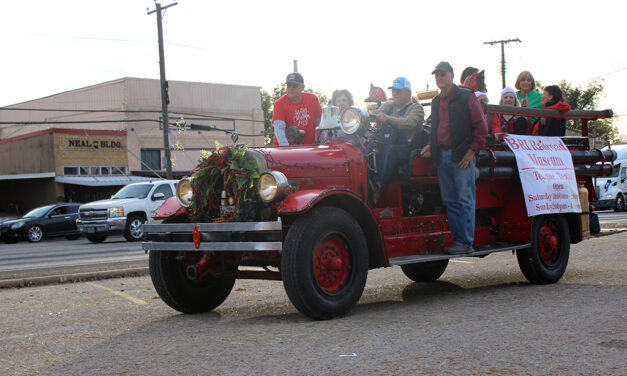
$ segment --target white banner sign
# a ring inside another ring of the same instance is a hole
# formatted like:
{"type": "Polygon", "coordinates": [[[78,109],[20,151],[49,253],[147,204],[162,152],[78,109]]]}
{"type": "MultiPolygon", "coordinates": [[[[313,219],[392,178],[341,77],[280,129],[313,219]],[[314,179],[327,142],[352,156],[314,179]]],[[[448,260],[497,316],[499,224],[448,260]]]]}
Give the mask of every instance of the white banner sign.
{"type": "Polygon", "coordinates": [[[575,175],[571,156],[568,149],[559,137],[546,137],[509,135],[504,139],[510,148],[515,154],[526,204],[527,212],[529,216],[552,213],[581,212],[581,208],[575,175]]]}

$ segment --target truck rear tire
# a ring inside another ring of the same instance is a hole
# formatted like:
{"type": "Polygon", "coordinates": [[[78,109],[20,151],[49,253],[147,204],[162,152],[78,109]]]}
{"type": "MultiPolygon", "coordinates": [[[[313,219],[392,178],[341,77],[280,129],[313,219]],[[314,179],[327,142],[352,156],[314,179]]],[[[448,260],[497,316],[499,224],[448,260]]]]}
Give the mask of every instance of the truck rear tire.
{"type": "Polygon", "coordinates": [[[449,259],[445,260],[442,260],[420,263],[401,265],[401,268],[404,274],[410,279],[415,282],[432,282],[436,280],[443,274],[447,267],[449,259]]]}
{"type": "Polygon", "coordinates": [[[210,311],[219,306],[228,297],[235,283],[235,278],[215,278],[209,274],[195,281],[188,279],[182,265],[177,259],[178,252],[170,251],[149,251],[149,268],[152,281],[156,291],[164,302],[173,309],[183,313],[196,313],[210,311]]]}
{"type": "Polygon", "coordinates": [[[87,235],[87,238],[90,242],[95,243],[102,243],[107,237],[106,233],[105,235],[87,235]]]}
{"type": "Polygon", "coordinates": [[[131,242],[143,240],[144,236],[143,225],[146,220],[142,216],[138,215],[129,215],[126,222],[126,227],[123,234],[127,241],[131,241],[131,242]]]}
{"type": "Polygon", "coordinates": [[[568,263],[570,247],[570,239],[568,223],[563,215],[542,215],[533,217],[531,241],[531,247],[523,250],[517,250],[517,259],[521,270],[525,277],[533,284],[545,284],[554,283],[560,280],[566,269],[568,263]]]}
{"type": "Polygon", "coordinates": [[[322,207],[311,211],[294,222],[288,231],[284,244],[281,259],[281,271],[285,290],[292,304],[303,314],[314,319],[328,319],[346,314],[357,303],[363,292],[368,272],[368,250],[364,235],[357,221],[344,210],[332,207],[322,207]]]}

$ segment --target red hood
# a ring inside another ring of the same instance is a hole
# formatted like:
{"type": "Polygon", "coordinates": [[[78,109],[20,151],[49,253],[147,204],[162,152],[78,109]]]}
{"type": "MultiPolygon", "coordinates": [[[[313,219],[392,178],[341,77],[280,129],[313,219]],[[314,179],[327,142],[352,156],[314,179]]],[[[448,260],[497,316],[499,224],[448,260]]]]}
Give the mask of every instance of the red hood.
{"type": "Polygon", "coordinates": [[[569,104],[564,102],[561,102],[561,101],[556,104],[551,106],[545,107],[545,109],[552,109],[557,110],[563,113],[570,111],[571,108],[569,104]]]}

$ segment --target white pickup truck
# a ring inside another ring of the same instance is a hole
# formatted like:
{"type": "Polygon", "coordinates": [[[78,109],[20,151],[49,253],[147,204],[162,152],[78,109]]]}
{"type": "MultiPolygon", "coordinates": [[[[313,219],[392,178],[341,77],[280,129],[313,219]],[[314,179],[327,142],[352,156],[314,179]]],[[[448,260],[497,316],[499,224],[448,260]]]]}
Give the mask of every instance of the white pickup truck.
{"type": "Polygon", "coordinates": [[[78,230],[92,242],[96,243],[103,242],[109,234],[115,234],[122,233],[128,241],[140,241],[144,238],[143,226],[144,222],[153,223],[161,222],[152,219],[152,214],[165,200],[173,196],[175,191],[178,180],[156,180],[152,181],[130,184],[124,187],[109,199],[91,202],[79,206],[79,216],[76,222],[78,230]]]}

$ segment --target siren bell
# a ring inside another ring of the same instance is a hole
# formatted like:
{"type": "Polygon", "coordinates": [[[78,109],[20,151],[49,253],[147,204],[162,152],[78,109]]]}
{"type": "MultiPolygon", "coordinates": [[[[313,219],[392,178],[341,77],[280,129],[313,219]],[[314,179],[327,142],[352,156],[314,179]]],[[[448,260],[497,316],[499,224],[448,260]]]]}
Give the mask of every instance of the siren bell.
{"type": "Polygon", "coordinates": [[[316,128],[317,131],[325,130],[340,129],[340,123],[339,108],[331,104],[330,104],[322,109],[322,116],[320,124],[316,128]]]}

